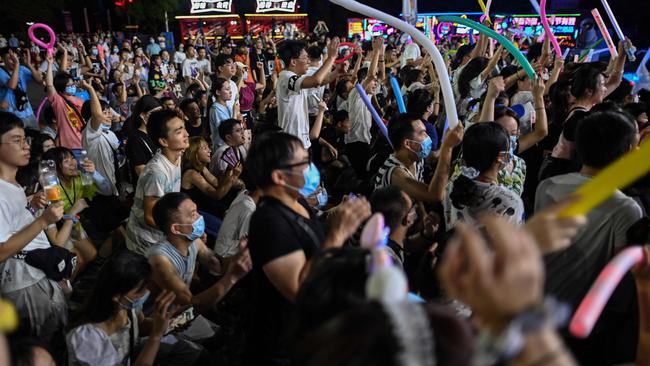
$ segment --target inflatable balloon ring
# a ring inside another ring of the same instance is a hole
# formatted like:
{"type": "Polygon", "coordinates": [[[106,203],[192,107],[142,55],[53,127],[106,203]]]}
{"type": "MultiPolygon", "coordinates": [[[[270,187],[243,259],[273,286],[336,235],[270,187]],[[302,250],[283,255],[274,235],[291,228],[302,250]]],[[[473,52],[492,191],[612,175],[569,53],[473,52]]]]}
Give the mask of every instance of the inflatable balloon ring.
{"type": "Polygon", "coordinates": [[[28,32],[29,38],[38,46],[47,50],[49,56],[54,53],[54,46],[56,42],[56,36],[53,30],[48,25],[41,23],[36,23],[29,27],[28,32]],[[34,31],[37,29],[44,29],[48,33],[49,37],[49,42],[45,43],[35,36],[34,31]]]}
{"type": "Polygon", "coordinates": [[[341,42],[339,46],[339,50],[342,47],[347,47],[351,48],[351,50],[350,54],[342,58],[336,60],[334,64],[340,64],[350,59],[354,56],[354,49],[356,46],[356,44],[351,42],[341,42]]]}

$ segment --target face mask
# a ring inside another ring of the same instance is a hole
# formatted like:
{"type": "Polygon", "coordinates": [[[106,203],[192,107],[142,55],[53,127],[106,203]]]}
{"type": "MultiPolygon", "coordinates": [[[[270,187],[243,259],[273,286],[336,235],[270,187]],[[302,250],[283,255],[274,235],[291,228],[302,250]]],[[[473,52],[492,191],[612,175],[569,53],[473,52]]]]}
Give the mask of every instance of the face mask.
{"type": "Polygon", "coordinates": [[[511,135],[509,136],[510,142],[510,155],[515,155],[513,154],[517,151],[518,143],[519,136],[515,135],[511,135]]]}
{"type": "MultiPolygon", "coordinates": [[[[307,197],[312,195],[318,188],[320,184],[320,174],[318,170],[314,164],[311,162],[309,166],[302,174],[305,182],[302,188],[292,187],[294,186],[286,185],[286,186],[299,192],[303,197],[307,197]]],[[[297,173],[289,172],[292,174],[296,174],[297,173]]]]}
{"type": "Polygon", "coordinates": [[[74,85],[69,85],[65,87],[65,94],[70,95],[74,95],[76,92],[76,86],[74,85]]]}
{"type": "Polygon", "coordinates": [[[318,205],[317,209],[321,209],[325,208],[328,202],[328,194],[325,188],[323,188],[317,195],[318,205]]]}
{"type": "Polygon", "coordinates": [[[113,51],[113,53],[118,53],[119,51],[119,49],[118,48],[114,48],[113,51]]]}
{"type": "MultiPolygon", "coordinates": [[[[201,216],[192,224],[191,225],[193,229],[192,233],[188,234],[183,234],[188,240],[193,241],[194,241],[202,237],[205,231],[205,224],[203,216],[201,216]]],[[[183,226],[189,225],[191,224],[177,224],[183,226]]]]}
{"type": "Polygon", "coordinates": [[[423,141],[419,143],[422,149],[418,152],[416,152],[417,157],[421,160],[427,158],[430,153],[432,149],[432,142],[431,138],[427,136],[427,138],[423,141]]]}
{"type": "Polygon", "coordinates": [[[166,49],[165,43],[161,42],[160,44],[159,42],[159,46],[164,49],[165,47],[166,49]]]}
{"type": "Polygon", "coordinates": [[[92,48],[91,53],[93,56],[97,56],[99,53],[98,49],[93,49],[92,48]]]}
{"type": "Polygon", "coordinates": [[[110,131],[111,127],[112,126],[108,125],[103,124],[102,123],[101,128],[103,132],[106,132],[110,131]]]}
{"type": "Polygon", "coordinates": [[[247,71],[243,71],[242,76],[243,80],[248,80],[248,73],[247,71]]]}
{"type": "Polygon", "coordinates": [[[154,44],[155,42],[152,38],[149,42],[150,44],[154,44]]]}
{"type": "Polygon", "coordinates": [[[147,290],[144,295],[139,298],[135,300],[132,300],[125,296],[125,299],[130,303],[126,305],[120,303],[120,306],[125,309],[128,310],[138,309],[142,308],[145,303],[149,297],[151,292],[147,290]]]}

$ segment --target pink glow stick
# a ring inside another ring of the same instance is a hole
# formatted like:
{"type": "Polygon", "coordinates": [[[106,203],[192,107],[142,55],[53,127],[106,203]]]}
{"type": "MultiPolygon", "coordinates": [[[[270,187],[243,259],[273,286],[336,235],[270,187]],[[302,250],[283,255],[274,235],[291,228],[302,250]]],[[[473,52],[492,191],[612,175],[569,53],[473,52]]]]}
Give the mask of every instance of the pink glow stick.
{"type": "Polygon", "coordinates": [[[40,116],[45,105],[48,99],[47,97],[44,97],[42,101],[39,105],[37,109],[36,118],[37,124],[39,120],[40,122],[40,116]]]}
{"type": "Polygon", "coordinates": [[[570,331],[575,337],[586,338],[590,334],[604,307],[618,284],[626,273],[633,267],[644,262],[645,258],[644,250],[642,246],[636,246],[625,249],[615,256],[611,262],[607,264],[598,277],[581,303],[574,315],[569,326],[570,331]]]}
{"type": "Polygon", "coordinates": [[[616,58],[618,55],[617,49],[600,14],[597,8],[593,8],[591,13],[595,20],[602,34],[608,48],[612,57],[616,58]]]}
{"type": "Polygon", "coordinates": [[[562,55],[561,49],[559,44],[556,38],[550,28],[546,14],[546,0],[541,0],[540,9],[540,15],[542,24],[545,31],[547,35],[550,39],[557,57],[561,57],[562,55]]]}

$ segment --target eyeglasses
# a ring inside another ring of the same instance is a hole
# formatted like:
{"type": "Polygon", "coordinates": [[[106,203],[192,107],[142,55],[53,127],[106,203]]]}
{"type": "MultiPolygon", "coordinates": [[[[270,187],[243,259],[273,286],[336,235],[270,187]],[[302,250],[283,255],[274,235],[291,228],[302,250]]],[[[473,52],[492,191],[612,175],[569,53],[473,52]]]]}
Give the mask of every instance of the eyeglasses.
{"type": "Polygon", "coordinates": [[[29,148],[30,147],[32,142],[32,138],[30,137],[26,137],[24,138],[17,138],[11,141],[7,142],[0,142],[0,144],[10,144],[15,145],[19,147],[25,147],[29,148]]]}
{"type": "Polygon", "coordinates": [[[277,169],[284,170],[289,170],[295,167],[303,165],[307,165],[311,164],[311,159],[309,160],[297,163],[291,164],[287,164],[278,166],[277,169]]]}

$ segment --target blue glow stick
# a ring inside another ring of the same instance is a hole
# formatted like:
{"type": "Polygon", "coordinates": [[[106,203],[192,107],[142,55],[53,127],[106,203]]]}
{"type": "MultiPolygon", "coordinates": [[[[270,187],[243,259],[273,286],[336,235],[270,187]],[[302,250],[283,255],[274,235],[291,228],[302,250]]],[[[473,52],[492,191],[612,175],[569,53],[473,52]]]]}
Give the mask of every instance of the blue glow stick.
{"type": "Polygon", "coordinates": [[[361,84],[357,83],[355,86],[362,100],[371,113],[373,119],[385,137],[391,147],[394,148],[388,136],[388,132],[387,128],[383,122],[383,121],[373,106],[368,96],[363,88],[361,84]]]}
{"type": "Polygon", "coordinates": [[[389,77],[390,81],[397,103],[399,112],[402,113],[406,113],[406,109],[405,105],[397,79],[391,74],[389,77]]]}

